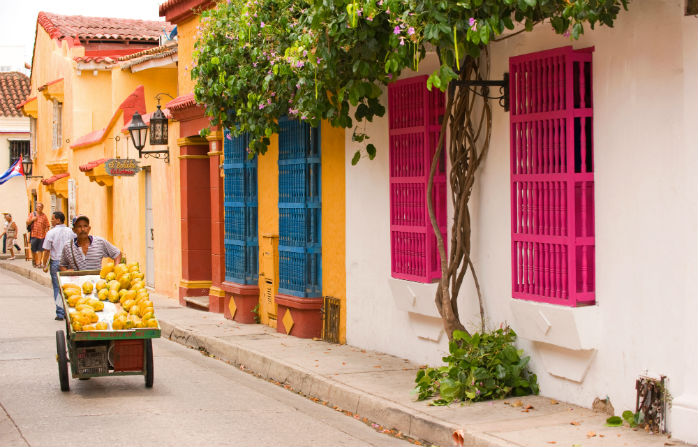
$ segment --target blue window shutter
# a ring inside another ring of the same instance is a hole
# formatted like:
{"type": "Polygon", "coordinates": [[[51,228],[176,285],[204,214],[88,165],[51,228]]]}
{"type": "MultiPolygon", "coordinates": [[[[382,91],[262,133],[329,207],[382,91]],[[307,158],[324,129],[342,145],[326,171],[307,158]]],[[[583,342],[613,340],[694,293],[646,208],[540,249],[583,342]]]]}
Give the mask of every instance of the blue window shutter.
{"type": "Polygon", "coordinates": [[[279,254],[279,293],[302,297],[321,297],[321,241],[320,136],[319,129],[310,127],[307,123],[282,117],[279,121],[279,254]]]}
{"type": "Polygon", "coordinates": [[[256,284],[258,279],[258,229],[257,220],[258,216],[257,193],[257,156],[250,160],[247,155],[248,141],[247,133],[234,138],[227,128],[224,132],[224,172],[225,176],[224,187],[225,239],[224,238],[225,253],[226,281],[242,284],[256,284]]]}

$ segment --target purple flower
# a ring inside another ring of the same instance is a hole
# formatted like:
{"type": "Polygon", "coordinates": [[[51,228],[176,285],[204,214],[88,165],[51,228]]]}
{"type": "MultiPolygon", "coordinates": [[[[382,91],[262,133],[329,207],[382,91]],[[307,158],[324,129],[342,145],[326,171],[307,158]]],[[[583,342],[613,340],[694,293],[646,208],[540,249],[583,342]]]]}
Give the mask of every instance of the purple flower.
{"type": "Polygon", "coordinates": [[[468,21],[468,24],[471,30],[475,31],[477,27],[477,23],[475,19],[471,17],[468,21]]]}
{"type": "Polygon", "coordinates": [[[304,62],[302,61],[297,61],[296,63],[296,67],[298,68],[302,68],[304,66],[304,62]]]}
{"type": "Polygon", "coordinates": [[[568,30],[564,32],[563,35],[565,37],[570,37],[570,31],[568,30]]]}
{"type": "Polygon", "coordinates": [[[415,33],[415,31],[413,27],[409,27],[407,31],[408,35],[414,35],[415,33]]]}
{"type": "Polygon", "coordinates": [[[482,392],[478,389],[476,389],[476,395],[480,395],[481,393],[482,392]]]}
{"type": "Polygon", "coordinates": [[[260,110],[264,108],[265,106],[265,104],[261,103],[260,102],[259,107],[260,110]]]}
{"type": "Polygon", "coordinates": [[[394,31],[393,29],[393,33],[396,35],[399,35],[401,32],[401,30],[399,26],[395,26],[394,31]]]}
{"type": "Polygon", "coordinates": [[[405,42],[404,43],[404,39],[402,36],[400,39],[400,43],[398,43],[402,46],[404,46],[405,42]]]}
{"type": "MultiPolygon", "coordinates": [[[[263,21],[260,23],[260,27],[263,28],[265,27],[265,23],[263,21]]],[[[256,17],[256,14],[255,15],[256,17]]]]}
{"type": "Polygon", "coordinates": [[[253,62],[252,66],[253,64],[253,67],[257,67],[258,63],[257,65],[257,62],[253,62]]]}
{"type": "Polygon", "coordinates": [[[229,133],[227,134],[226,135],[226,139],[231,140],[232,140],[232,137],[230,133],[229,133]]]}
{"type": "Polygon", "coordinates": [[[307,55],[307,50],[304,50],[302,54],[303,57],[306,57],[307,55]]]}

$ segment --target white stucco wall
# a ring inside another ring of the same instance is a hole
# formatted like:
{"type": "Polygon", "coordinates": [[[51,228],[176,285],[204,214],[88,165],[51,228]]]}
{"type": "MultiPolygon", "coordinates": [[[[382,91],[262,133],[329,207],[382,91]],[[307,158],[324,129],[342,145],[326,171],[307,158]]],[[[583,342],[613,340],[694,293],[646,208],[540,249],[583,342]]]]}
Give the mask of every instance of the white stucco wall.
{"type": "MultiPolygon", "coordinates": [[[[18,235],[17,242],[19,246],[23,248],[23,239],[22,235],[26,229],[25,221],[28,214],[28,208],[27,195],[24,177],[15,177],[0,186],[0,213],[11,213],[18,227],[18,235]]],[[[10,140],[19,140],[24,139],[29,140],[29,119],[25,117],[0,117],[0,174],[4,173],[9,167],[9,152],[10,140]]],[[[4,224],[4,216],[0,215],[3,220],[0,224],[4,224]]],[[[0,237],[0,253],[2,246],[0,237]]]]}
{"type": "MultiPolygon", "coordinates": [[[[609,396],[617,412],[635,408],[635,380],[640,374],[667,375],[679,426],[671,426],[686,441],[697,435],[698,331],[695,324],[698,313],[698,136],[698,28],[696,18],[683,16],[683,1],[659,0],[650,2],[631,2],[629,12],[622,12],[614,28],[590,30],[577,42],[555,35],[547,25],[492,45],[491,78],[500,80],[511,56],[568,45],[578,48],[594,46],[594,128],[596,240],[596,306],[580,309],[524,303],[511,299],[510,258],[509,114],[493,105],[493,140],[472,198],[474,257],[486,302],[490,328],[508,321],[521,336],[520,343],[531,356],[543,394],[589,407],[595,397],[609,396]],[[541,311],[552,326],[547,335],[536,334],[536,320],[541,311]],[[694,428],[683,431],[687,424],[679,421],[685,413],[694,428]]],[[[439,319],[407,312],[406,308],[433,315],[433,285],[419,286],[390,279],[390,263],[387,119],[380,119],[366,128],[379,151],[375,161],[362,160],[355,168],[349,164],[354,151],[347,135],[347,342],[353,345],[384,351],[423,363],[438,364],[447,347],[445,336],[439,337],[439,319]]],[[[462,320],[475,330],[478,320],[472,287],[467,287],[459,298],[462,320]]],[[[428,74],[427,63],[419,71],[428,74]]]]}

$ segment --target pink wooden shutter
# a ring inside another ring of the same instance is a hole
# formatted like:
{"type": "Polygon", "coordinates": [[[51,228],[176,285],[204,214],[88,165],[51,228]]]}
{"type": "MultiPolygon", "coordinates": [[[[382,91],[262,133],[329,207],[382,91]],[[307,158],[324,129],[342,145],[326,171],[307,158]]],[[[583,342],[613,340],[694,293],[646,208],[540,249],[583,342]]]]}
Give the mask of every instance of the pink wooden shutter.
{"type": "MultiPolygon", "coordinates": [[[[388,86],[390,185],[391,269],[392,277],[421,282],[431,282],[441,277],[440,260],[426,205],[426,195],[431,159],[438,143],[441,118],[444,112],[444,94],[435,88],[430,93],[426,87],[427,75],[397,81],[388,86]]],[[[434,177],[433,201],[438,224],[446,242],[447,228],[446,192],[444,156],[434,177]]]]}
{"type": "Polygon", "coordinates": [[[569,46],[510,58],[511,217],[512,229],[512,285],[514,298],[574,306],[595,303],[595,247],[594,214],[592,54],[593,48],[576,50],[569,46]]]}

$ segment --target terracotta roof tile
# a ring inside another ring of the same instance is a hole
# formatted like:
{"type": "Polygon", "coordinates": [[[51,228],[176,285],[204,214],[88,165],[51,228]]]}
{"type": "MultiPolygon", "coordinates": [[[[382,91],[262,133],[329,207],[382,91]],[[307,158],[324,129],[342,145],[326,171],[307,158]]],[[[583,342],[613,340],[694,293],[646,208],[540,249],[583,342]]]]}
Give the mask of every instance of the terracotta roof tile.
{"type": "Polygon", "coordinates": [[[62,178],[68,177],[71,175],[68,173],[60,173],[62,174],[57,174],[50,177],[41,181],[42,184],[47,185],[51,184],[58,180],[62,178]]]}
{"type": "Polygon", "coordinates": [[[163,31],[170,32],[173,27],[170,23],[163,21],[149,21],[130,19],[100,17],[68,16],[44,12],[39,12],[38,21],[51,37],[57,39],[72,38],[76,37],[81,40],[138,41],[144,41],[157,42],[163,31]]]}
{"type": "Polygon", "coordinates": [[[26,100],[30,93],[31,89],[29,79],[26,75],[18,72],[0,72],[0,116],[23,116],[22,112],[17,107],[26,100]]]}
{"type": "Polygon", "coordinates": [[[161,46],[150,48],[134,53],[127,55],[122,56],[117,59],[120,61],[127,61],[133,59],[138,58],[149,55],[158,55],[169,52],[173,50],[176,52],[178,45],[177,41],[173,40],[168,42],[161,46]]]}
{"type": "Polygon", "coordinates": [[[102,164],[108,160],[107,158],[105,158],[101,159],[95,160],[83,165],[80,165],[79,168],[80,171],[85,172],[89,171],[102,164]]]}
{"type": "Polygon", "coordinates": [[[209,9],[215,5],[215,0],[168,0],[159,5],[159,16],[168,16],[168,20],[175,19],[172,21],[177,22],[177,20],[199,11],[202,9],[209,9]]]}
{"type": "Polygon", "coordinates": [[[179,96],[166,104],[166,108],[175,111],[187,108],[196,105],[195,98],[193,92],[185,95],[179,96]]]}
{"type": "Polygon", "coordinates": [[[74,61],[84,63],[92,62],[95,63],[99,63],[112,64],[116,62],[116,58],[114,58],[107,56],[79,56],[73,58],[74,61]]]}
{"type": "Polygon", "coordinates": [[[178,51],[178,47],[176,42],[170,42],[168,44],[129,55],[120,57],[118,61],[123,61],[120,67],[124,70],[139,64],[150,60],[161,59],[171,56],[177,57],[178,51]]]}

